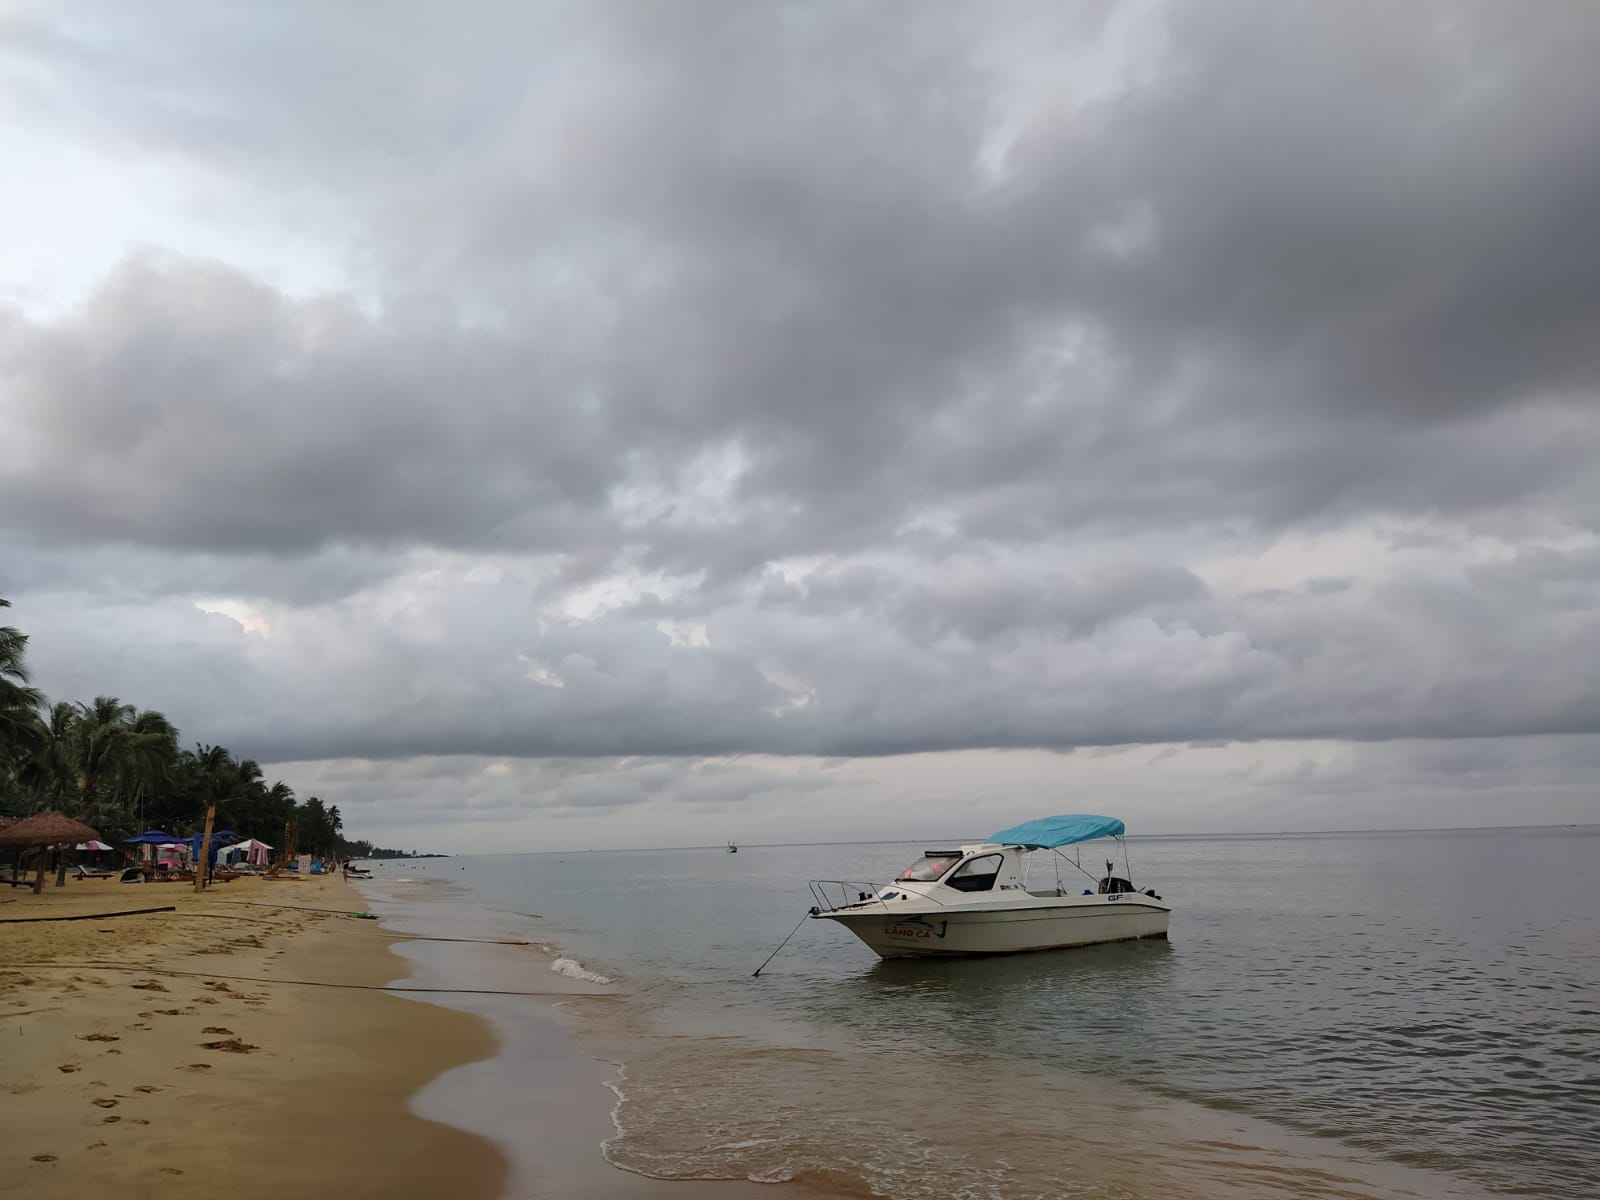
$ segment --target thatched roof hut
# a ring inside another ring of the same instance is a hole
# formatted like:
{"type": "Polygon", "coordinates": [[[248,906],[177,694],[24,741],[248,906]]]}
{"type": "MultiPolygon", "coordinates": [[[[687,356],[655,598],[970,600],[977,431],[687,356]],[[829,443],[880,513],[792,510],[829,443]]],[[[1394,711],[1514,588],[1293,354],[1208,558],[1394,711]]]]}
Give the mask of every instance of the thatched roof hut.
{"type": "Polygon", "coordinates": [[[98,832],[92,828],[55,811],[48,811],[15,821],[0,828],[0,847],[30,847],[69,844],[98,839],[98,832]]]}

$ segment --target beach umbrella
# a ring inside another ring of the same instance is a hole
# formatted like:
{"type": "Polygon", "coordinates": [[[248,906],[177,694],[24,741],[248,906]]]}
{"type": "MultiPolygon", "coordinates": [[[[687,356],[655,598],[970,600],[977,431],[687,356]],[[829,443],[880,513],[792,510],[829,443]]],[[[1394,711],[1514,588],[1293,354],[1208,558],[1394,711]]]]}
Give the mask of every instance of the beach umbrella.
{"type": "Polygon", "coordinates": [[[74,845],[74,849],[82,851],[104,851],[111,850],[115,848],[108,844],[98,840],[91,840],[74,845]]]}
{"type": "MultiPolygon", "coordinates": [[[[12,823],[0,830],[0,846],[9,846],[21,848],[54,846],[98,839],[97,831],[56,811],[46,811],[12,823]]],[[[35,892],[41,891],[43,885],[44,859],[41,855],[34,885],[35,892]]],[[[64,882],[64,878],[57,878],[58,886],[64,882]]]]}
{"type": "Polygon", "coordinates": [[[170,843],[176,840],[174,836],[158,829],[153,829],[139,835],[124,840],[124,844],[155,844],[170,843]]]}
{"type": "Polygon", "coordinates": [[[98,831],[59,812],[47,811],[19,820],[0,829],[0,846],[29,847],[60,845],[98,839],[98,831]]]}
{"type": "MultiPolygon", "coordinates": [[[[224,843],[236,840],[238,836],[235,831],[223,829],[213,831],[210,844],[214,853],[224,843]]],[[[201,844],[204,837],[204,833],[195,833],[190,839],[192,853],[198,858],[200,854],[201,844]]]]}
{"type": "Polygon", "coordinates": [[[193,860],[198,866],[204,858],[205,865],[215,867],[219,853],[227,843],[234,841],[238,836],[235,831],[223,829],[213,831],[209,844],[209,852],[202,855],[202,845],[206,836],[202,833],[195,833],[191,840],[191,852],[193,860]]]}

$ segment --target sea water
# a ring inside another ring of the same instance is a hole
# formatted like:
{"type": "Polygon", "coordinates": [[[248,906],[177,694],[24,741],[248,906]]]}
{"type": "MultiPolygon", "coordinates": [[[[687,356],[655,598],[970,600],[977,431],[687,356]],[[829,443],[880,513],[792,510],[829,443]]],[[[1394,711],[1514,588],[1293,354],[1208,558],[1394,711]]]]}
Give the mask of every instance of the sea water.
{"type": "MultiPolygon", "coordinates": [[[[575,979],[616,998],[563,1004],[571,1032],[612,1078],[615,1135],[595,1150],[620,1169],[667,1179],[801,1180],[847,1195],[996,1198],[1537,1196],[1556,1199],[1600,1196],[1600,826],[1506,830],[1215,838],[1128,838],[1127,859],[1135,885],[1153,887],[1174,906],[1170,939],[985,959],[883,962],[834,922],[804,920],[810,878],[887,880],[927,848],[981,839],[854,845],[754,846],[466,857],[381,864],[371,888],[379,911],[406,895],[405,922],[533,940],[548,949],[494,975],[507,990],[575,979]],[[799,929],[757,979],[751,974],[800,921],[799,929]]],[[[483,999],[477,1008],[506,1027],[528,1001],[483,999]]],[[[1083,871],[1098,876],[1104,843],[1081,848],[1083,871]]],[[[499,1087],[516,1087],[517,1062],[499,1062],[499,1087]]],[[[434,962],[435,981],[464,968],[434,962]]]]}

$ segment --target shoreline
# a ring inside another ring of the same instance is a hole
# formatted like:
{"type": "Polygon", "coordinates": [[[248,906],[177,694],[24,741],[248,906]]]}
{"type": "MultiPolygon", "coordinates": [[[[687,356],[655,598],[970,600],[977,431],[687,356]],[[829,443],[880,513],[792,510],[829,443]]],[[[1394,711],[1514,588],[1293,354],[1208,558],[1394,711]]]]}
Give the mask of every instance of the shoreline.
{"type": "Polygon", "coordinates": [[[438,1196],[462,1200],[496,1200],[506,1191],[508,1159],[492,1142],[456,1126],[415,1114],[412,1097],[450,1069],[493,1057],[497,1044],[492,1030],[478,1019],[439,1005],[415,1003],[382,990],[411,972],[377,923],[309,909],[363,909],[358,894],[340,877],[320,876],[290,881],[240,880],[196,894],[186,886],[74,880],[65,888],[0,896],[0,1030],[8,1049],[0,1064],[0,1174],[42,1200],[74,1200],[108,1187],[123,1197],[194,1195],[220,1187],[243,1198],[305,1187],[313,1194],[438,1196]],[[176,911],[69,921],[33,921],[171,905],[176,911]]]}
{"type": "MultiPolygon", "coordinates": [[[[396,954],[413,968],[410,976],[423,986],[442,989],[436,996],[409,995],[418,1005],[472,1016],[494,1032],[497,1048],[493,1056],[454,1067],[428,1083],[411,1100],[415,1112],[460,1126],[493,1142],[510,1161],[504,1200],[698,1200],[833,1200],[874,1195],[856,1188],[835,1189],[814,1180],[661,1179],[612,1164],[603,1145],[618,1133],[615,1117],[621,1074],[618,1065],[592,1056],[579,1043],[572,1006],[585,1003],[627,1003],[626,992],[552,971],[557,951],[536,939],[514,944],[475,941],[473,937],[510,937],[510,931],[492,932],[493,919],[487,914],[462,917],[430,896],[428,884],[400,895],[383,887],[396,881],[379,873],[356,886],[385,928],[417,937],[467,938],[463,941],[396,940],[396,954]],[[449,993],[450,982],[466,978],[483,993],[449,993]]],[[[429,884],[450,888],[446,879],[429,884]]]]}

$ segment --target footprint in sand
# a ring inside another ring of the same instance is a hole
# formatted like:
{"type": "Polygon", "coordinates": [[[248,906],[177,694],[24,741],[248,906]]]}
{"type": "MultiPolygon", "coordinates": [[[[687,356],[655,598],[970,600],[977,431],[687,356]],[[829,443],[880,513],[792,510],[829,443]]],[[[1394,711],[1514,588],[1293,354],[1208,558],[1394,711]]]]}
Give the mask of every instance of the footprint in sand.
{"type": "Polygon", "coordinates": [[[163,1167],[161,1169],[162,1173],[175,1176],[184,1174],[181,1169],[173,1167],[163,1167]]]}
{"type": "Polygon", "coordinates": [[[110,1115],[102,1119],[102,1124],[112,1124],[120,1122],[123,1118],[117,1115],[110,1115]]]}
{"type": "Polygon", "coordinates": [[[118,1100],[107,1098],[97,1098],[91,1101],[95,1105],[104,1108],[110,1108],[114,1107],[118,1104],[118,1100]]]}
{"type": "Polygon", "coordinates": [[[56,1156],[48,1154],[40,1154],[32,1156],[32,1161],[40,1163],[52,1163],[57,1161],[56,1156]]]}
{"type": "Polygon", "coordinates": [[[234,1053],[248,1053],[256,1051],[260,1047],[243,1042],[237,1038],[230,1038],[201,1044],[202,1048],[234,1053]]]}
{"type": "Polygon", "coordinates": [[[143,990],[157,992],[167,992],[169,989],[160,983],[152,980],[142,983],[131,985],[135,990],[143,990]]]}
{"type": "Polygon", "coordinates": [[[109,1144],[105,1142],[101,1141],[90,1144],[86,1149],[91,1150],[99,1148],[104,1148],[109,1144]]]}
{"type": "Polygon", "coordinates": [[[143,1126],[147,1126],[151,1123],[148,1119],[132,1118],[129,1123],[134,1125],[143,1126]]]}
{"type": "Polygon", "coordinates": [[[73,1063],[59,1065],[58,1070],[63,1073],[73,1073],[81,1070],[81,1064],[73,1063]]]}
{"type": "Polygon", "coordinates": [[[155,1085],[138,1085],[132,1090],[142,1094],[152,1094],[164,1090],[160,1087],[155,1085]]]}
{"type": "Polygon", "coordinates": [[[202,1033],[211,1034],[232,1035],[233,1031],[225,1027],[215,1026],[209,1026],[202,1029],[202,1033]]]}
{"type": "Polygon", "coordinates": [[[94,1042],[114,1042],[120,1040],[120,1036],[103,1033],[92,1033],[84,1035],[76,1035],[78,1040],[94,1042]]]}
{"type": "Polygon", "coordinates": [[[176,1068],[180,1070],[197,1071],[208,1071],[212,1069],[212,1064],[206,1063],[192,1063],[176,1068]]]}

